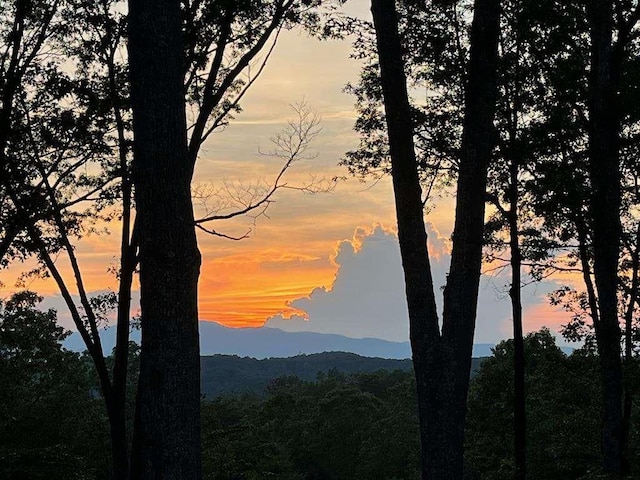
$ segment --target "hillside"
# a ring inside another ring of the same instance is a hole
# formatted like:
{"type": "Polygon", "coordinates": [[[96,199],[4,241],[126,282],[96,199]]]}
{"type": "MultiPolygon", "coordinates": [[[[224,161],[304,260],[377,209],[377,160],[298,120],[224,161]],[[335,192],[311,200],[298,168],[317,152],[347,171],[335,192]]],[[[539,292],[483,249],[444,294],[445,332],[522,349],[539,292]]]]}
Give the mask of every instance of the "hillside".
{"type": "MultiPolygon", "coordinates": [[[[315,381],[319,372],[326,373],[332,369],[346,374],[370,372],[381,370],[400,370],[407,371],[412,368],[411,359],[402,360],[364,357],[352,353],[338,352],[325,353],[306,355],[299,355],[288,358],[272,358],[259,360],[254,358],[223,355],[201,356],[201,386],[203,395],[209,399],[223,394],[236,393],[262,393],[269,382],[279,377],[292,375],[306,381],[315,381]]],[[[477,369],[482,359],[473,358],[472,371],[477,369]]]]}

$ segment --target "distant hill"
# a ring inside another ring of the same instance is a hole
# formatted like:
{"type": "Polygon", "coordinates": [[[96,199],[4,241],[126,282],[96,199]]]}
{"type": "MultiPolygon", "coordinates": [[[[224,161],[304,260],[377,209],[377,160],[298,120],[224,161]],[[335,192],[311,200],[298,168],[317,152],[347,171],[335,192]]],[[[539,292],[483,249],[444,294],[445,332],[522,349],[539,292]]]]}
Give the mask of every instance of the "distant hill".
{"type": "MultiPolygon", "coordinates": [[[[376,357],[388,359],[404,359],[412,357],[409,342],[394,342],[373,338],[356,339],[335,334],[325,334],[310,332],[288,332],[278,329],[265,327],[257,328],[229,328],[214,322],[201,321],[199,326],[201,354],[206,355],[222,354],[259,359],[274,357],[290,357],[303,354],[307,355],[325,352],[348,352],[367,357],[376,357]]],[[[101,338],[105,352],[110,352],[115,344],[115,327],[108,327],[101,332],[101,338]]],[[[79,334],[75,332],[64,341],[65,348],[76,351],[83,351],[85,347],[79,334]]],[[[473,357],[490,356],[493,345],[487,344],[474,345],[473,357]]],[[[132,340],[140,343],[140,331],[133,331],[132,340]]]]}
{"type": "MultiPolygon", "coordinates": [[[[258,360],[254,358],[225,355],[201,356],[201,384],[202,392],[206,398],[214,398],[223,394],[262,393],[269,382],[279,377],[286,376],[295,376],[306,381],[313,381],[317,379],[318,372],[326,373],[333,369],[346,374],[373,372],[380,370],[398,370],[409,371],[413,367],[410,359],[405,360],[364,357],[351,353],[339,352],[324,353],[307,355],[299,355],[287,358],[273,358],[258,360]]],[[[477,369],[482,359],[473,358],[472,371],[477,369]]]]}

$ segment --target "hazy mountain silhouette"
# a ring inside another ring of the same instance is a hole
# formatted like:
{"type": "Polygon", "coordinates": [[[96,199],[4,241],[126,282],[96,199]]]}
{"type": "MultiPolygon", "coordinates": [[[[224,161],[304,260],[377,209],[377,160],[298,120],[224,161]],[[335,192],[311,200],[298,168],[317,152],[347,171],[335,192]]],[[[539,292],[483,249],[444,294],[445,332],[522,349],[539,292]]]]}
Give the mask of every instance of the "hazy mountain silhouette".
{"type": "MultiPolygon", "coordinates": [[[[200,341],[201,355],[224,354],[251,357],[258,359],[274,357],[289,357],[302,354],[312,354],[326,352],[348,352],[363,356],[393,359],[403,359],[412,357],[409,342],[393,342],[375,338],[365,338],[357,339],[335,334],[325,334],[309,332],[286,332],[280,329],[264,327],[260,328],[229,328],[214,322],[200,321],[200,341]]],[[[101,332],[101,339],[105,353],[109,353],[115,344],[116,327],[108,327],[101,332]]],[[[64,341],[65,348],[76,351],[84,351],[85,347],[79,334],[75,332],[64,341]]],[[[478,344],[474,346],[473,357],[490,356],[492,344],[478,344]]],[[[132,341],[140,342],[140,331],[134,330],[131,336],[132,341]]]]}

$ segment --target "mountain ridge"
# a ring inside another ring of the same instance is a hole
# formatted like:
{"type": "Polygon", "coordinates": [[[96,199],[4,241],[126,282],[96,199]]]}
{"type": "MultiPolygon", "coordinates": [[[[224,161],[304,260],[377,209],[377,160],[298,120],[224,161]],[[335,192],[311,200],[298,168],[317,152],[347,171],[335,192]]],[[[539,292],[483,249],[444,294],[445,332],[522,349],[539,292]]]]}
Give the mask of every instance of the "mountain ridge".
{"type": "MultiPolygon", "coordinates": [[[[268,385],[276,379],[284,377],[295,377],[303,381],[312,382],[317,380],[319,375],[326,375],[333,371],[346,375],[368,373],[379,371],[398,371],[408,372],[412,371],[412,361],[408,359],[390,359],[366,357],[346,352],[326,352],[317,354],[301,355],[284,358],[267,358],[259,360],[255,358],[216,354],[201,357],[201,391],[206,399],[213,399],[221,395],[237,394],[264,394],[268,385]]],[[[480,360],[474,359],[474,370],[479,364],[480,360]]]]}
{"type": "MultiPolygon", "coordinates": [[[[326,352],[346,352],[368,357],[391,359],[404,359],[411,358],[410,342],[396,342],[375,338],[352,338],[337,334],[309,332],[288,332],[271,327],[233,328],[210,321],[199,321],[201,356],[216,355],[233,355],[258,359],[291,357],[302,354],[308,355],[326,352]]],[[[100,335],[105,353],[110,353],[115,345],[115,326],[102,329],[100,335]]],[[[78,332],[73,332],[64,342],[65,348],[75,351],[84,351],[85,347],[78,332]]],[[[492,355],[491,349],[494,344],[474,344],[473,357],[483,357],[492,355]]],[[[140,344],[140,330],[133,330],[130,339],[140,344]]]]}

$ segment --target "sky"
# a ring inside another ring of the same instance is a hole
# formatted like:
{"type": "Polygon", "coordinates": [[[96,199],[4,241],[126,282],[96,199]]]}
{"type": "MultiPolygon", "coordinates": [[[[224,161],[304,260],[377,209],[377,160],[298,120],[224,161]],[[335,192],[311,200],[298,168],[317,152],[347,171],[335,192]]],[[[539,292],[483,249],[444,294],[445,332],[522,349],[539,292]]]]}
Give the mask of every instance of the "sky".
{"type": "MultiPolygon", "coordinates": [[[[408,321],[390,178],[364,183],[354,178],[339,181],[332,192],[307,194],[294,190],[279,191],[265,218],[245,218],[214,225],[215,230],[238,237],[251,230],[249,237],[238,242],[198,233],[203,260],[199,285],[199,318],[234,327],[274,327],[289,331],[336,333],[358,338],[373,337],[396,341],[408,341],[408,321]]],[[[287,173],[286,182],[292,186],[301,186],[313,179],[328,179],[349,174],[337,164],[346,151],[357,146],[357,137],[352,128],[355,118],[354,99],[342,91],[347,81],[356,82],[359,64],[349,57],[349,41],[318,41],[296,31],[284,32],[261,78],[253,86],[242,103],[243,111],[224,131],[213,135],[202,148],[195,172],[194,188],[212,190],[269,183],[279,171],[282,161],[259,153],[270,150],[270,141],[295,115],[290,105],[303,101],[321,116],[321,130],[310,149],[315,158],[300,161],[287,173]]],[[[495,343],[512,335],[507,270],[482,275],[475,343],[495,343]]],[[[89,291],[95,292],[116,288],[116,281],[107,270],[117,262],[119,232],[115,227],[109,235],[91,235],[76,246],[89,291]]],[[[448,267],[454,203],[452,198],[441,198],[426,217],[436,290],[439,300],[448,267]]],[[[554,331],[569,318],[549,305],[546,294],[561,284],[549,281],[524,288],[524,331],[534,331],[545,325],[554,331]]],[[[44,306],[57,308],[61,324],[72,330],[72,324],[54,285],[49,280],[31,279],[23,285],[45,296],[44,306]]],[[[15,289],[16,277],[33,265],[26,263],[0,273],[0,296],[7,298],[15,289]]],[[[363,2],[351,4],[359,15],[367,16],[363,2]]],[[[196,214],[203,212],[203,205],[197,201],[196,214]]],[[[135,285],[134,304],[139,296],[135,285]]]]}

